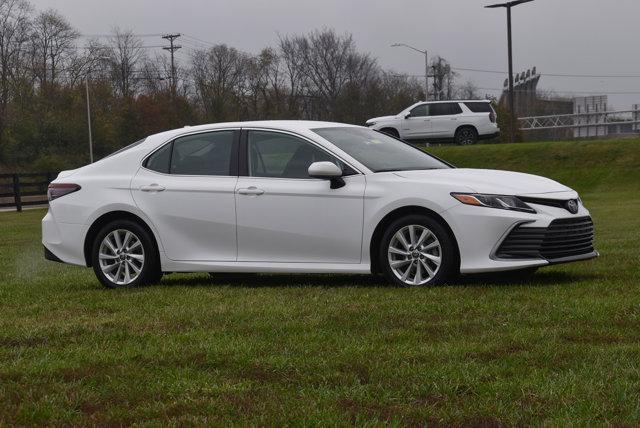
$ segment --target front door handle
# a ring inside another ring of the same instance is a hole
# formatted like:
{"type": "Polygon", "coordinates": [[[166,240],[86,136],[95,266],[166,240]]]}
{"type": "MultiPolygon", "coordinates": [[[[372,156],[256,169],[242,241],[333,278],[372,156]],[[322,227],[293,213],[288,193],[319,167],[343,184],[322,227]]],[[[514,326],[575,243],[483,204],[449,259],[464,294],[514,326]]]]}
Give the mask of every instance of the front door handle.
{"type": "Polygon", "coordinates": [[[252,186],[248,188],[242,188],[237,190],[237,193],[243,195],[251,195],[258,196],[264,194],[264,190],[258,188],[254,186],[252,186]]]}
{"type": "Polygon", "coordinates": [[[159,185],[155,183],[154,184],[148,185],[144,185],[140,187],[140,190],[144,192],[160,192],[165,190],[165,187],[159,185]]]}

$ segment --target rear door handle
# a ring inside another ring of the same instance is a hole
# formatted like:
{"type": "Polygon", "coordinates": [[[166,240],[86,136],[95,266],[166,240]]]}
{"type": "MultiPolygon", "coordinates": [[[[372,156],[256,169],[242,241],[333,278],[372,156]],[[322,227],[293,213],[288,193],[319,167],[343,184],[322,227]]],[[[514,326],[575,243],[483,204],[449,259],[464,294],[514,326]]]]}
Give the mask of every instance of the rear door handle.
{"type": "Polygon", "coordinates": [[[159,185],[154,183],[155,184],[148,185],[144,185],[140,187],[140,190],[144,192],[160,192],[165,190],[165,187],[159,185]]]}
{"type": "Polygon", "coordinates": [[[248,188],[242,188],[237,190],[237,193],[243,195],[251,195],[258,196],[264,194],[264,190],[260,189],[256,187],[252,186],[248,188]]]}

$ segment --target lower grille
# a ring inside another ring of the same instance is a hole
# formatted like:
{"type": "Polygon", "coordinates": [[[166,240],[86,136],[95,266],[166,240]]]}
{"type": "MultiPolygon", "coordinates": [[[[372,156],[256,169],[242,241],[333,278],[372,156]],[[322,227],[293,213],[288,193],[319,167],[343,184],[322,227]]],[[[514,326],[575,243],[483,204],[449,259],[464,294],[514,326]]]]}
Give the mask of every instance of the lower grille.
{"type": "Polygon", "coordinates": [[[528,227],[524,225],[518,226],[512,230],[498,248],[496,257],[506,259],[521,259],[542,258],[548,260],[561,259],[567,257],[589,254],[594,251],[593,244],[594,232],[593,223],[590,217],[581,217],[555,220],[546,228],[528,227]]]}

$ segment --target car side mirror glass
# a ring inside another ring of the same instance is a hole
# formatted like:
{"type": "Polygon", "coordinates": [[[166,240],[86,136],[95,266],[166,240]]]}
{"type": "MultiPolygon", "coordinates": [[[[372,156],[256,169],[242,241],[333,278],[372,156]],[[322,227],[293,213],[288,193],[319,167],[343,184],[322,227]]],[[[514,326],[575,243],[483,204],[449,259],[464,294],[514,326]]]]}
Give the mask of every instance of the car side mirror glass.
{"type": "Polygon", "coordinates": [[[313,178],[317,178],[321,179],[330,180],[332,189],[336,189],[344,186],[345,183],[342,177],[343,176],[343,172],[340,167],[332,162],[324,161],[322,162],[315,162],[310,165],[308,169],[308,175],[313,178]]]}

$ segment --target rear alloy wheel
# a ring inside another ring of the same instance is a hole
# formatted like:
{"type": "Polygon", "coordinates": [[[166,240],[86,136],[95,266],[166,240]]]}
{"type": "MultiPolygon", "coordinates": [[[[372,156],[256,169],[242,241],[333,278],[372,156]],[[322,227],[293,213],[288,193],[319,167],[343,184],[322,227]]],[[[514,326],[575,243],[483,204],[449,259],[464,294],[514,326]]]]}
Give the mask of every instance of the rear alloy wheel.
{"type": "Polygon", "coordinates": [[[455,135],[455,140],[458,145],[471,145],[476,143],[478,138],[477,132],[474,128],[470,127],[463,127],[458,130],[455,135]]]}
{"type": "Polygon", "coordinates": [[[154,242],[147,231],[136,223],[128,220],[110,222],[97,235],[93,245],[92,260],[94,271],[102,284],[109,288],[128,287],[159,281],[161,275],[157,253],[154,242]]]}
{"type": "Polygon", "coordinates": [[[439,284],[450,278],[452,274],[455,257],[455,251],[451,239],[446,231],[439,223],[428,217],[419,215],[415,215],[406,217],[395,222],[388,228],[383,238],[380,254],[381,264],[386,277],[393,283],[403,286],[419,286],[439,284]]]}

